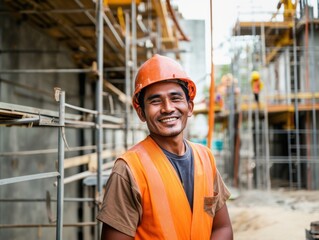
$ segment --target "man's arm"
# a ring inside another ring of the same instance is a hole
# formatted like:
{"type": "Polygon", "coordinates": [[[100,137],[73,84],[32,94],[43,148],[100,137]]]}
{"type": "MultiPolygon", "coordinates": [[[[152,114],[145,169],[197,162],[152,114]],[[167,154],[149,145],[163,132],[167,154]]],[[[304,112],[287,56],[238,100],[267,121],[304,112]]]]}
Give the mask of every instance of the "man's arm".
{"type": "Polygon", "coordinates": [[[222,208],[217,211],[214,217],[212,231],[211,240],[233,240],[233,232],[231,222],[229,216],[227,207],[226,202],[222,208]]]}
{"type": "Polygon", "coordinates": [[[103,224],[101,238],[101,240],[133,240],[134,238],[123,233],[115,229],[104,223],[103,224]]]}

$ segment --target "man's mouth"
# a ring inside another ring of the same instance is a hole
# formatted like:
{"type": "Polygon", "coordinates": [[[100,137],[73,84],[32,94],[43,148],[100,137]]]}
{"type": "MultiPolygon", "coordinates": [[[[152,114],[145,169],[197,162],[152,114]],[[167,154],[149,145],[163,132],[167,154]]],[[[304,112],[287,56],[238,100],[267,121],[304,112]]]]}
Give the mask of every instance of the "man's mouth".
{"type": "Polygon", "coordinates": [[[179,118],[175,117],[173,117],[169,118],[162,119],[159,121],[165,123],[175,121],[179,118]]]}

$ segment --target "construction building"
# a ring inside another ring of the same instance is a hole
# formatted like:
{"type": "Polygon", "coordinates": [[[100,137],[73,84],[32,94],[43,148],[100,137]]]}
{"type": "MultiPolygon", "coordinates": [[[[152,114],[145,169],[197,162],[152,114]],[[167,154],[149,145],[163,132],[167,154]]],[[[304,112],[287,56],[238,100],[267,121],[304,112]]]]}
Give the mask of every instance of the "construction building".
{"type": "MultiPolygon", "coordinates": [[[[319,38],[318,1],[288,1],[280,0],[272,13],[252,11],[245,15],[240,13],[229,41],[232,48],[230,53],[232,57],[231,74],[225,74],[220,83],[216,87],[216,94],[222,97],[223,105],[219,105],[221,100],[216,98],[216,104],[214,143],[216,153],[222,156],[226,174],[235,187],[267,189],[279,189],[277,188],[319,190],[318,128],[319,120],[319,89],[318,70],[319,50],[318,46],[319,38]],[[260,92],[259,103],[255,102],[252,90],[251,73],[259,74],[264,87],[260,92]],[[218,147],[222,142],[223,148],[218,147]]],[[[206,114],[207,106],[197,107],[197,114],[206,114]]]]}
{"type": "MultiPolygon", "coordinates": [[[[205,39],[198,37],[205,28],[202,22],[185,22],[169,1],[143,0],[95,0],[44,1],[28,0],[0,0],[0,183],[0,239],[97,239],[101,228],[95,218],[103,193],[103,186],[111,170],[114,158],[147,134],[147,129],[137,119],[131,105],[131,96],[134,76],[140,64],[155,53],[174,57],[182,63],[196,80],[207,74],[205,58],[205,39]],[[193,49],[193,56],[188,55],[193,49]]],[[[195,106],[195,116],[206,114],[210,106],[214,107],[215,123],[213,147],[220,170],[227,183],[235,187],[267,189],[282,187],[292,189],[319,189],[318,133],[319,81],[315,79],[318,71],[319,50],[316,44],[319,40],[318,21],[318,4],[309,4],[305,1],[280,1],[277,8],[267,21],[237,21],[231,38],[232,72],[224,77],[223,107],[213,104],[195,106]],[[265,86],[260,94],[260,106],[254,103],[249,75],[254,71],[258,71],[265,86]]],[[[195,134],[188,128],[190,138],[195,134]]]]}

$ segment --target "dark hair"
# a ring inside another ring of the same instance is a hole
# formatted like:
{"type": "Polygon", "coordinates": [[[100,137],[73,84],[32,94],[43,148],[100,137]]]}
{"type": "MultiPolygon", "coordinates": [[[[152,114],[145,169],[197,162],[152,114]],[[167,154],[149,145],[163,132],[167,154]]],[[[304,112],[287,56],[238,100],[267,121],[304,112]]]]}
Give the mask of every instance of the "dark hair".
{"type": "MultiPolygon", "coordinates": [[[[188,87],[188,83],[181,80],[180,80],[176,79],[178,80],[172,81],[178,83],[182,88],[185,94],[187,102],[189,102],[190,99],[189,94],[188,87]]],[[[142,89],[141,90],[138,95],[137,100],[138,98],[138,102],[142,110],[144,110],[145,104],[144,106],[144,102],[145,92],[147,87],[146,87],[142,89]]],[[[171,82],[170,80],[169,82],[171,82]]]]}
{"type": "Polygon", "coordinates": [[[139,105],[143,111],[145,106],[144,104],[144,100],[145,92],[146,88],[142,88],[144,89],[141,89],[140,93],[138,95],[138,99],[137,97],[139,105]]]}

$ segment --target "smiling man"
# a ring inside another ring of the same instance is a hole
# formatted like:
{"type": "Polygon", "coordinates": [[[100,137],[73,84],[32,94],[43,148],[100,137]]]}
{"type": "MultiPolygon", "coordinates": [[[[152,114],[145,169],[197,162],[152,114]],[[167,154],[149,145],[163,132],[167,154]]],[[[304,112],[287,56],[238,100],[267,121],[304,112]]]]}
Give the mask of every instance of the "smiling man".
{"type": "Polygon", "coordinates": [[[106,184],[106,190],[102,206],[97,217],[103,223],[101,240],[129,240],[133,239],[148,240],[207,240],[211,239],[226,240],[234,239],[226,203],[230,195],[216,167],[215,161],[211,151],[204,146],[192,143],[185,139],[183,134],[188,118],[192,115],[194,105],[193,100],[196,94],[196,86],[177,62],[170,58],[156,54],[140,67],[135,80],[135,89],[133,97],[133,105],[141,121],[146,122],[149,132],[149,136],[134,146],[121,156],[116,161],[109,179],[106,184]]]}

